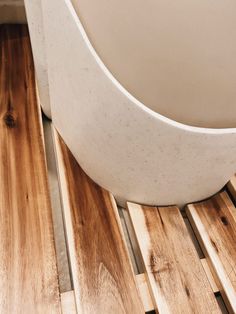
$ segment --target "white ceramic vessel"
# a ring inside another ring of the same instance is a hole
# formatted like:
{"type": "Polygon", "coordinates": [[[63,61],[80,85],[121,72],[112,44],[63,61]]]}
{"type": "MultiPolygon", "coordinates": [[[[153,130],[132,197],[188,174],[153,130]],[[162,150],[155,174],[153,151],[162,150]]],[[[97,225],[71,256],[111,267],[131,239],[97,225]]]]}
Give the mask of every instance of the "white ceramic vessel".
{"type": "MultiPolygon", "coordinates": [[[[236,165],[236,124],[234,91],[230,88],[236,71],[233,63],[228,78],[224,71],[228,69],[228,61],[223,72],[221,63],[219,72],[212,72],[219,81],[203,91],[207,95],[206,99],[215,99],[210,92],[220,81],[220,72],[224,73],[222,80],[227,80],[231,85],[219,92],[216,88],[215,92],[222,96],[215,104],[211,102],[204,110],[204,101],[198,109],[195,102],[190,109],[187,105],[192,96],[190,91],[185,99],[183,90],[176,100],[176,104],[169,102],[168,106],[154,105],[153,98],[145,104],[139,101],[142,97],[136,84],[127,83],[122,67],[117,66],[117,75],[121,84],[110,72],[100,58],[90,42],[78,16],[79,6],[76,12],[70,0],[41,0],[43,19],[36,21],[39,25],[43,24],[46,47],[40,45],[46,56],[50,90],[51,114],[54,124],[73,154],[87,174],[99,184],[113,193],[120,204],[124,205],[126,200],[153,205],[183,204],[206,198],[220,190],[230,177],[235,173],[236,165]],[[123,85],[129,85],[136,97],[126,90],[123,85]],[[168,111],[166,116],[160,114],[164,109],[168,111]],[[205,127],[189,126],[192,124],[205,127]],[[200,117],[204,117],[203,123],[200,117]]],[[[30,24],[32,37],[33,52],[39,47],[34,25],[30,24]]],[[[178,82],[178,75],[173,79],[169,76],[170,89],[178,82]]],[[[110,70],[117,60],[117,55],[108,60],[110,70]]],[[[26,0],[28,20],[33,10],[26,0]]],[[[96,37],[96,29],[88,22],[92,36],[96,37]]],[[[187,82],[186,72],[179,76],[182,81],[187,82]]],[[[147,86],[143,94],[143,100],[149,95],[147,86]]],[[[168,93],[162,93],[162,100],[167,99],[168,93]]],[[[39,61],[34,53],[36,69],[39,61]]],[[[101,42],[97,43],[98,50],[102,50],[101,42]]],[[[104,58],[110,57],[104,49],[104,58]]],[[[107,48],[107,36],[104,42],[107,48]]],[[[231,50],[225,54],[231,56],[231,50]]],[[[133,72],[131,65],[128,72],[133,72]]],[[[130,47],[136,47],[133,42],[130,47]]],[[[157,77],[155,72],[152,77],[157,77]]],[[[45,112],[49,109],[44,107],[45,112]]]]}

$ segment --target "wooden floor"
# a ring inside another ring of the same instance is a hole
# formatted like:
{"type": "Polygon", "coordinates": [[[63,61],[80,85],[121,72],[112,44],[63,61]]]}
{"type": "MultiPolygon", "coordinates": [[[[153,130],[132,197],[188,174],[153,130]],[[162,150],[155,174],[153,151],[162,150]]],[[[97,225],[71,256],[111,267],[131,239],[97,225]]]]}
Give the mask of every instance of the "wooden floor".
{"type": "Polygon", "coordinates": [[[28,33],[25,26],[0,26],[0,41],[1,45],[0,54],[0,240],[0,313],[58,313],[60,310],[59,293],[55,252],[53,234],[53,228],[46,169],[40,117],[36,94],[34,73],[28,33]]]}
{"type": "Polygon", "coordinates": [[[0,276],[0,313],[6,314],[19,313],[61,313],[65,314],[88,313],[98,314],[123,313],[132,314],[149,312],[158,313],[236,313],[236,208],[236,177],[232,179],[224,190],[208,200],[194,204],[190,204],[181,210],[175,206],[167,207],[149,207],[131,203],[127,203],[127,208],[118,208],[112,195],[93,182],[83,171],[73,157],[49,120],[41,117],[35,86],[34,74],[28,34],[25,26],[0,26],[0,119],[0,276]]]}

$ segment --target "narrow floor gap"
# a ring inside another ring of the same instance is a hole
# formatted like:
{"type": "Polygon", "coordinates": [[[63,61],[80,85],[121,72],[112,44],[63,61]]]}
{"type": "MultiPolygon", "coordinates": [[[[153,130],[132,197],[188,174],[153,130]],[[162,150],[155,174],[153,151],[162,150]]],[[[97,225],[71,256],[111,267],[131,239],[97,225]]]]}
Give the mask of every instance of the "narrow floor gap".
{"type": "Polygon", "coordinates": [[[69,259],[68,252],[66,235],[64,223],[63,212],[59,180],[57,168],[57,162],[54,149],[53,137],[52,136],[51,122],[48,118],[43,115],[42,117],[43,121],[43,127],[47,168],[48,179],[50,195],[52,211],[54,233],[54,237],[56,253],[58,271],[59,285],[59,289],[61,293],[73,290],[73,284],[72,279],[69,259]]]}

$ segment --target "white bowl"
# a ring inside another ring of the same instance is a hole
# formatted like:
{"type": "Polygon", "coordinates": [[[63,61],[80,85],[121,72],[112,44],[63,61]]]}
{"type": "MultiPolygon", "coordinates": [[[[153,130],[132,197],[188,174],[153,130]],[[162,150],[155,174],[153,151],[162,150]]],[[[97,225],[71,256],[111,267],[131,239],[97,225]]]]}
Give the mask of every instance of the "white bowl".
{"type": "MultiPolygon", "coordinates": [[[[42,0],[42,7],[46,45],[47,64],[50,89],[51,111],[52,120],[61,135],[73,154],[87,174],[97,183],[112,192],[120,204],[124,205],[127,200],[144,204],[157,205],[183,204],[206,198],[219,191],[234,173],[236,168],[236,129],[232,128],[236,111],[231,111],[233,98],[228,108],[219,102],[215,108],[213,102],[198,114],[198,108],[195,104],[187,111],[188,98],[193,96],[189,92],[182,107],[180,100],[184,94],[177,100],[177,106],[171,102],[166,113],[171,119],[157,112],[167,108],[161,106],[153,107],[152,101],[146,106],[126,90],[109,71],[92,46],[78,16],[69,0],[42,0]],[[206,127],[189,126],[191,122],[195,125],[202,125],[206,127]],[[204,122],[199,118],[204,116],[204,122]]],[[[33,50],[37,50],[37,42],[34,35],[34,28],[31,27],[33,50]]],[[[213,97],[209,91],[206,98],[213,97]]],[[[35,58],[36,68],[38,67],[36,53],[35,58]]],[[[144,99],[148,93],[145,88],[144,99]]],[[[28,6],[28,19],[30,15],[30,10],[28,6]]],[[[172,88],[174,83],[170,78],[172,88]]],[[[164,100],[167,94],[163,93],[164,100]]],[[[173,79],[177,82],[177,76],[173,79]]],[[[123,75],[122,70],[119,75],[123,75]]]]}

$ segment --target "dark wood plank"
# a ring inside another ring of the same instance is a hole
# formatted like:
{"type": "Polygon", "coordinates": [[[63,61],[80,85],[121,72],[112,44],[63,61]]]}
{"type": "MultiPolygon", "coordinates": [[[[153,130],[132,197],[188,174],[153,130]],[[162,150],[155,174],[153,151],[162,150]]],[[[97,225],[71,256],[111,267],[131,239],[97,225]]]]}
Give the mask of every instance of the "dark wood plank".
{"type": "Polygon", "coordinates": [[[85,313],[117,313],[144,313],[143,305],[140,298],[136,284],[134,275],[128,255],[127,248],[124,241],[117,209],[114,200],[110,194],[96,184],[85,174],[55,131],[55,138],[61,185],[64,208],[64,212],[72,271],[77,306],[78,312],[85,313]]]}
{"type": "Polygon", "coordinates": [[[187,213],[204,252],[214,275],[218,287],[230,312],[236,313],[236,210],[226,191],[216,195],[210,199],[200,203],[189,205],[188,204],[187,213]]]}
{"type": "Polygon", "coordinates": [[[33,63],[28,32],[26,26],[14,25],[9,26],[1,25],[0,30],[0,168],[0,283],[0,313],[39,313],[60,313],[60,307],[57,274],[50,204],[41,127],[40,122],[39,108],[37,103],[33,63]]]}
{"type": "Polygon", "coordinates": [[[185,224],[178,208],[176,207],[151,207],[136,205],[138,204],[128,203],[128,208],[140,249],[147,276],[153,297],[155,307],[159,313],[167,314],[168,313],[203,313],[221,313],[217,303],[213,292],[196,251],[190,238],[185,224]]]}

